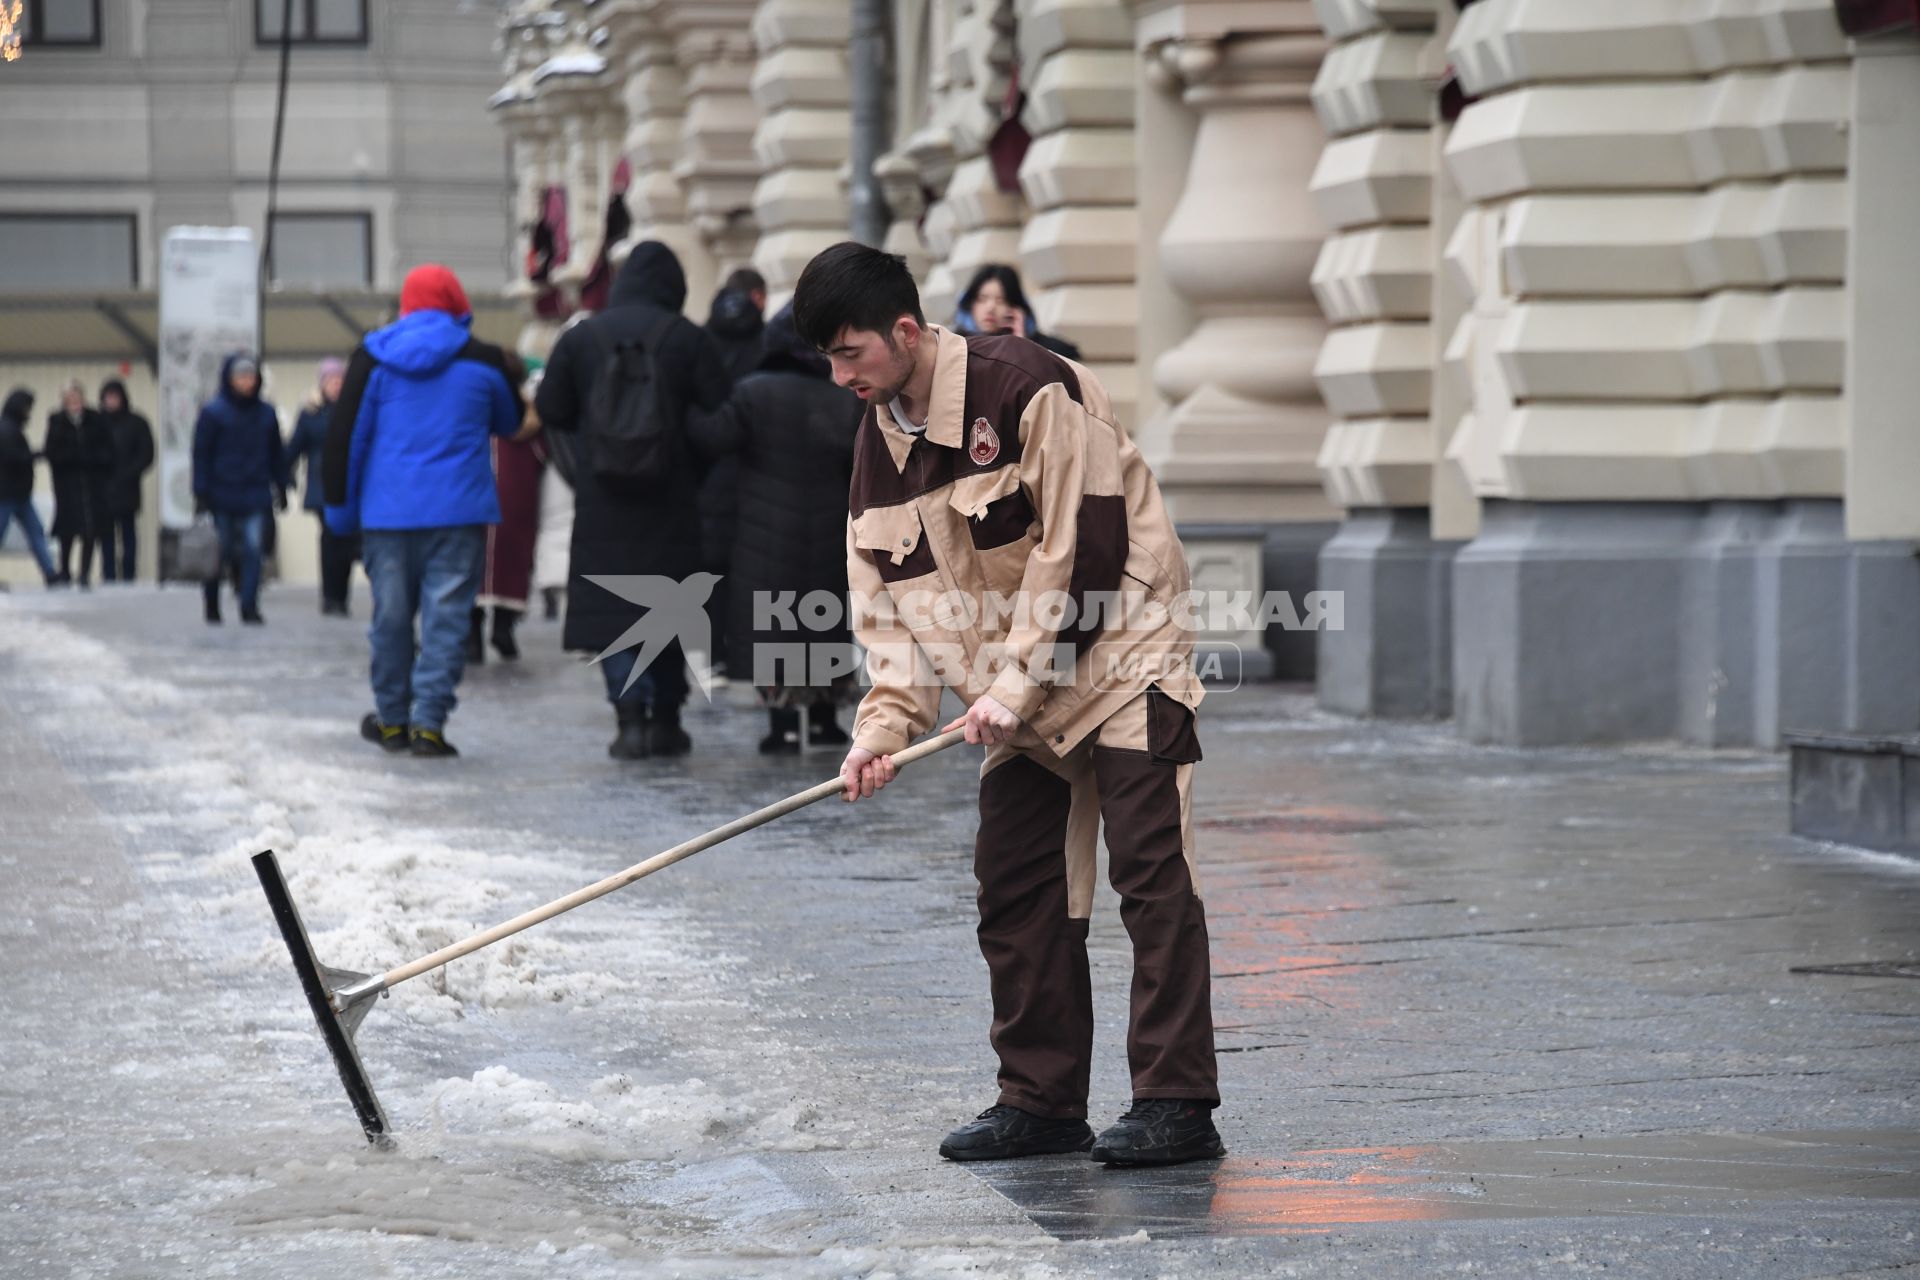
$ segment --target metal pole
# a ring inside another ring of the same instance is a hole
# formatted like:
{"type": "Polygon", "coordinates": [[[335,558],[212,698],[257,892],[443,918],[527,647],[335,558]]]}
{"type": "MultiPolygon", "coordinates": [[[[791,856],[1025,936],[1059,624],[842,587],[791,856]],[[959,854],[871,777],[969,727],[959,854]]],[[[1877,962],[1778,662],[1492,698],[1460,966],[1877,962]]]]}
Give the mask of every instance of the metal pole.
{"type": "Polygon", "coordinates": [[[851,143],[850,230],[853,239],[875,247],[884,243],[892,218],[873,167],[890,143],[889,85],[892,0],[852,0],[851,81],[852,138],[851,143]]]}
{"type": "Polygon", "coordinates": [[[257,286],[258,348],[254,358],[264,364],[266,356],[266,330],[265,299],[272,259],[274,228],[285,121],[292,44],[293,0],[284,0],[279,52],[278,80],[260,264],[257,286]]]}

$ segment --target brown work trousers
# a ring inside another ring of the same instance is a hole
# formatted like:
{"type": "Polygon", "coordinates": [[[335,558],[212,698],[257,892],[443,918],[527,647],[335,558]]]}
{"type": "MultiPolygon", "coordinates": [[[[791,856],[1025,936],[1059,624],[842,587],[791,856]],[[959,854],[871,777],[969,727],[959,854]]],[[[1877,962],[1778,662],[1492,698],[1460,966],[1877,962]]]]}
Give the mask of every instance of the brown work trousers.
{"type": "Polygon", "coordinates": [[[1087,1116],[1093,1025],[1087,944],[1099,828],[1104,818],[1110,877],[1134,951],[1128,1049],[1134,1098],[1182,1098],[1218,1103],[1207,927],[1194,869],[1191,802],[1194,765],[1201,758],[1192,711],[1156,689],[1123,706],[1075,751],[1057,758],[1029,734],[990,748],[982,772],[975,872],[979,885],[979,943],[989,968],[994,1016],[990,1038],[1000,1061],[998,1101],[1046,1117],[1078,1119],[1087,1116]]]}

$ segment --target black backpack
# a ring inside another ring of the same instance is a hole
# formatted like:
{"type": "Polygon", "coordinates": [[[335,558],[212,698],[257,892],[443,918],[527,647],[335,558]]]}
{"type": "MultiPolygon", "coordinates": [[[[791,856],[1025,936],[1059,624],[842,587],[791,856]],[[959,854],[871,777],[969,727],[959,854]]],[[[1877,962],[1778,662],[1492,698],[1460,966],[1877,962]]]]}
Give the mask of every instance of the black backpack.
{"type": "Polygon", "coordinates": [[[616,340],[603,348],[602,362],[591,388],[586,406],[583,459],[587,469],[607,488],[630,491],[656,490],[675,478],[680,469],[681,433],[677,410],[663,379],[657,359],[661,340],[676,317],[668,314],[641,338],[616,340]]]}

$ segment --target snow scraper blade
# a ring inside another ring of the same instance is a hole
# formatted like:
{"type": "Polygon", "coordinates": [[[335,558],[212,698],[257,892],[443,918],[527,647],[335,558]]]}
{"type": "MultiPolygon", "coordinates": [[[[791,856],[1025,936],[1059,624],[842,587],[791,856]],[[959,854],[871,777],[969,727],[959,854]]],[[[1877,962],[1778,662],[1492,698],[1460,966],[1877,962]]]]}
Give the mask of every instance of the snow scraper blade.
{"type": "MultiPolygon", "coordinates": [[[[664,868],[799,809],[844,793],[845,783],[838,776],[745,815],[585,887],[382,974],[366,975],[327,968],[317,961],[272,850],[255,855],[253,861],[315,1017],[369,1141],[380,1147],[390,1146],[389,1126],[355,1048],[353,1035],[374,999],[398,984],[408,981],[629,885],[664,868]]],[[[907,747],[892,757],[898,769],[965,741],[965,730],[952,729],[907,747]]]]}
{"type": "Polygon", "coordinates": [[[369,1143],[383,1148],[391,1145],[388,1122],[355,1047],[353,1036],[372,1003],[372,994],[344,1004],[335,993],[369,977],[363,974],[331,968],[318,962],[273,850],[257,853],[252,860],[277,926],[285,941],[310,1008],[369,1143]]]}

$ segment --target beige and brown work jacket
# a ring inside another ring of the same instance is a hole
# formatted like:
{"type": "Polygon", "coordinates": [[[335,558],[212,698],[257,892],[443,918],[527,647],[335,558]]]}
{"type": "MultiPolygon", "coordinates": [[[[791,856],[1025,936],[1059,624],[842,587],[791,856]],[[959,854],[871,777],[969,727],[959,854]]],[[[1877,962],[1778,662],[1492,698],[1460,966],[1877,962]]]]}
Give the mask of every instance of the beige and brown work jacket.
{"type": "Polygon", "coordinates": [[[855,744],[878,754],[894,753],[934,726],[943,683],[969,702],[990,693],[1025,724],[1016,744],[1064,756],[1131,699],[1154,685],[1191,709],[1204,695],[1192,668],[1192,611],[1180,606],[1190,588],[1187,562],[1152,473],[1115,418],[1107,392],[1087,369],[1016,336],[968,338],[931,325],[935,370],[926,431],[916,436],[894,421],[886,405],[872,403],[858,430],[849,500],[848,552],[855,635],[866,649],[872,686],[859,706],[855,744]]]}

